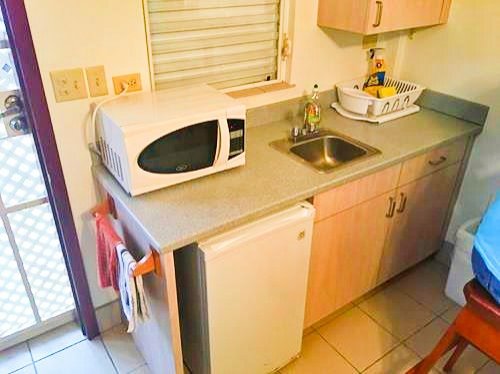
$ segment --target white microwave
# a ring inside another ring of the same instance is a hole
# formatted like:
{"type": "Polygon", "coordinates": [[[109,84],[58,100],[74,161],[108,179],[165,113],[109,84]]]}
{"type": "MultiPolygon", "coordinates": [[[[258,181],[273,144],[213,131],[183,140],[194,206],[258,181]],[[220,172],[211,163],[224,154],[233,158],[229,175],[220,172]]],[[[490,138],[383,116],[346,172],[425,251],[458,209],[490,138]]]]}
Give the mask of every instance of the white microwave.
{"type": "Polygon", "coordinates": [[[207,85],[198,85],[161,91],[126,95],[102,106],[97,113],[96,139],[103,163],[127,192],[134,196],[246,164],[245,163],[245,133],[246,111],[245,106],[226,95],[207,85]]]}

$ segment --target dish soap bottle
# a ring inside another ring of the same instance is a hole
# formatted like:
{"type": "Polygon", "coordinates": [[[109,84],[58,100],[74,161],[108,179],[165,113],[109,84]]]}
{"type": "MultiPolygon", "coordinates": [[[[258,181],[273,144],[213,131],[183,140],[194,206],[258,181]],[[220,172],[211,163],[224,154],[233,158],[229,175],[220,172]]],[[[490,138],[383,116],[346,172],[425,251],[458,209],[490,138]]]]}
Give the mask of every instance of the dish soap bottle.
{"type": "Polygon", "coordinates": [[[313,89],[312,94],[308,99],[305,106],[304,113],[304,124],[306,129],[308,133],[317,132],[319,128],[319,124],[321,120],[321,106],[319,102],[319,86],[316,84],[313,89]]]}

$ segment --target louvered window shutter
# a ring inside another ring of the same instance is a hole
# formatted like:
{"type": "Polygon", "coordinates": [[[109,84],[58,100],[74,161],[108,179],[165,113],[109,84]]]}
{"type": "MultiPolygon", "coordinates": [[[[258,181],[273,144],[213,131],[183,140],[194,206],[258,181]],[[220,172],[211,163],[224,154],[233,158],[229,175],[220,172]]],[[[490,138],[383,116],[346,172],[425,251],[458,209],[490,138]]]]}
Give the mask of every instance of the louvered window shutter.
{"type": "Polygon", "coordinates": [[[273,80],[277,79],[279,33],[280,23],[280,0],[147,0],[147,13],[153,73],[156,90],[198,83],[207,83],[220,89],[273,80]]]}

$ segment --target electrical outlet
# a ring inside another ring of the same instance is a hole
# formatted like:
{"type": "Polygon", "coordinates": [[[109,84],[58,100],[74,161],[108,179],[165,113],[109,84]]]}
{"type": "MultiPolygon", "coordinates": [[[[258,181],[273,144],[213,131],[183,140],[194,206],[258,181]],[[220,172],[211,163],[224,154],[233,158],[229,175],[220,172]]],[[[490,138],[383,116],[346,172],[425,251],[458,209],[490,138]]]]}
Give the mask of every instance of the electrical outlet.
{"type": "Polygon", "coordinates": [[[88,97],[84,74],[82,68],[73,69],[54,71],[50,72],[52,82],[55,96],[56,102],[60,102],[83,99],[88,97]]]}
{"type": "Polygon", "coordinates": [[[120,94],[123,90],[123,84],[128,84],[128,88],[127,92],[131,92],[138,91],[142,90],[141,78],[139,73],[130,74],[119,76],[113,77],[113,82],[115,94],[120,94]]]}
{"type": "Polygon", "coordinates": [[[93,97],[104,96],[108,94],[108,89],[106,79],[104,66],[100,66],[86,67],[86,73],[90,96],[93,97]]]}

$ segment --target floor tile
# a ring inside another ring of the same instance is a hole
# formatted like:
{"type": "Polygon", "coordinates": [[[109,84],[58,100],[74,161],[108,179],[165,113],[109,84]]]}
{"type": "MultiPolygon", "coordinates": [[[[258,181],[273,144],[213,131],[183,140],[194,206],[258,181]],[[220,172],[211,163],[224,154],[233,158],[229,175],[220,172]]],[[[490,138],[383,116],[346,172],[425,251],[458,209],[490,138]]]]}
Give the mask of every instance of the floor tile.
{"type": "Polygon", "coordinates": [[[138,351],[135,345],[131,335],[127,333],[124,325],[118,325],[109,330],[102,335],[103,341],[119,373],[124,374],[136,369],[145,364],[145,362],[142,356],[138,351]]]}
{"type": "Polygon", "coordinates": [[[395,282],[394,286],[414,299],[436,314],[442,314],[455,304],[445,296],[444,290],[447,278],[447,270],[443,265],[433,261],[428,261],[419,266],[408,274],[395,282]]]}
{"type": "Polygon", "coordinates": [[[116,372],[112,363],[107,354],[101,339],[96,339],[92,341],[85,340],[61,351],[39,361],[34,364],[38,374],[70,373],[73,374],[112,374],[116,372]]]}
{"type": "Polygon", "coordinates": [[[365,301],[366,300],[372,297],[386,288],[390,286],[390,282],[387,282],[383,284],[370,291],[353,301],[354,306],[355,305],[359,305],[365,301]]]}
{"type": "Polygon", "coordinates": [[[0,357],[0,374],[9,373],[22,368],[32,363],[32,359],[27,345],[26,343],[22,343],[11,348],[5,350],[1,352],[0,357]]]}
{"type": "Polygon", "coordinates": [[[405,339],[434,319],[436,316],[405,294],[397,290],[395,287],[391,286],[379,292],[359,305],[360,308],[378,323],[397,337],[401,339],[405,339]]]}
{"type": "Polygon", "coordinates": [[[33,339],[31,339],[28,343],[34,360],[37,361],[81,341],[85,340],[85,336],[82,333],[80,328],[76,323],[72,322],[58,328],[33,339]]]}
{"type": "MultiPolygon", "coordinates": [[[[430,324],[424,328],[408,340],[405,344],[422,358],[429,354],[439,341],[446,331],[449,325],[444,321],[440,319],[436,319],[430,324]]],[[[471,346],[469,346],[462,355],[456,364],[452,373],[469,374],[475,373],[480,368],[488,361],[488,357],[471,346]]],[[[441,371],[451,355],[451,351],[439,360],[436,366],[441,371]]]]}
{"type": "Polygon", "coordinates": [[[310,334],[311,333],[315,332],[315,327],[314,329],[311,325],[311,327],[309,327],[303,330],[303,337],[304,337],[310,334]]]}
{"type": "Polygon", "coordinates": [[[312,326],[313,329],[318,329],[323,326],[327,324],[339,316],[350,310],[356,306],[352,303],[350,303],[346,305],[337,310],[314,324],[312,326]]]}
{"type": "Polygon", "coordinates": [[[395,349],[378,361],[364,372],[362,373],[371,374],[404,374],[408,370],[418,363],[420,359],[416,354],[406,347],[401,345],[395,349]]]}
{"type": "Polygon", "coordinates": [[[446,265],[439,261],[434,257],[433,259],[430,259],[423,263],[423,265],[427,265],[426,264],[433,268],[438,270],[439,271],[443,274],[444,274],[446,280],[447,280],[450,269],[450,267],[446,265]]]}
{"type": "Polygon", "coordinates": [[[453,323],[458,314],[462,308],[462,307],[456,304],[455,304],[443,314],[441,316],[445,321],[451,324],[452,323],[453,323]]]}
{"type": "Polygon", "coordinates": [[[36,374],[35,368],[33,364],[30,365],[25,367],[21,369],[16,371],[13,373],[11,374],[36,374]]]}
{"type": "Polygon", "coordinates": [[[398,344],[397,339],[386,331],[358,308],[353,308],[319,329],[318,332],[344,357],[357,369],[361,371],[365,369],[383,356],[398,344]]]}
{"type": "Polygon", "coordinates": [[[407,340],[405,344],[422,358],[429,354],[447,330],[448,325],[445,321],[438,318],[433,321],[407,340]]]}
{"type": "MultiPolygon", "coordinates": [[[[474,374],[488,362],[489,358],[481,352],[475,348],[470,345],[464,352],[459,359],[450,373],[453,374],[474,374]]],[[[443,371],[443,368],[451,356],[452,352],[450,352],[440,360],[436,366],[439,370],[443,371]]],[[[498,370],[496,373],[499,374],[498,370]]]]}
{"type": "Polygon", "coordinates": [[[280,370],[280,374],[322,374],[324,373],[353,374],[357,371],[351,366],[317,333],[312,333],[304,338],[301,355],[299,358],[284,368],[280,370]]]}
{"type": "Polygon", "coordinates": [[[487,364],[478,371],[478,374],[496,374],[500,373],[500,365],[499,365],[492,361],[489,361],[487,364]]]}
{"type": "Polygon", "coordinates": [[[130,374],[149,374],[151,373],[147,365],[143,365],[138,368],[130,372],[130,374]]]}
{"type": "Polygon", "coordinates": [[[96,310],[96,316],[98,323],[99,329],[102,333],[122,323],[121,310],[121,305],[119,299],[101,307],[96,310]]]}

